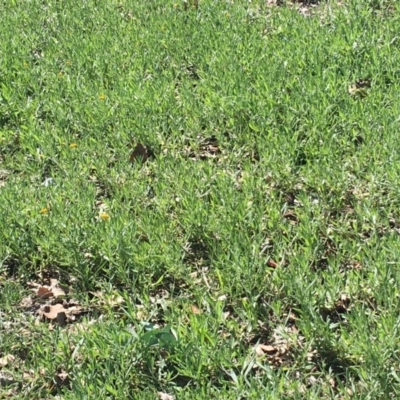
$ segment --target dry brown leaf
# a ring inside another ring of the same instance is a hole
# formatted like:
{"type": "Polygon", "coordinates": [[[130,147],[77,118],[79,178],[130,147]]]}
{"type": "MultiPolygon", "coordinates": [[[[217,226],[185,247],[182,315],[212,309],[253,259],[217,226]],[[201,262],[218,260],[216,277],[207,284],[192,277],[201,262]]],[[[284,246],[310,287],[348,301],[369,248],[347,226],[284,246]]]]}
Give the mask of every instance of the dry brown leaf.
{"type": "Polygon", "coordinates": [[[275,354],[278,350],[276,347],[269,345],[258,344],[255,348],[255,351],[257,355],[262,355],[266,354],[270,355],[275,354]]]}
{"type": "Polygon", "coordinates": [[[52,292],[55,298],[57,298],[62,297],[66,295],[65,291],[59,287],[55,288],[52,288],[52,292]]]}
{"type": "Polygon", "coordinates": [[[41,285],[34,283],[30,283],[29,286],[33,287],[35,291],[36,296],[37,296],[41,299],[48,299],[53,297],[58,298],[66,295],[66,292],[67,288],[62,286],[58,283],[57,279],[50,279],[50,285],[41,285]]]}
{"type": "Polygon", "coordinates": [[[58,285],[58,280],[53,278],[50,278],[50,287],[57,287],[58,285]]]}
{"type": "Polygon", "coordinates": [[[274,346],[268,345],[259,345],[260,348],[266,353],[271,354],[277,352],[277,350],[274,346]]]}
{"type": "Polygon", "coordinates": [[[50,287],[52,288],[57,286],[58,284],[58,280],[53,278],[50,278],[50,287]]]}
{"type": "Polygon", "coordinates": [[[147,147],[140,143],[138,143],[133,150],[130,156],[130,162],[132,163],[139,160],[140,159],[143,161],[141,162],[146,162],[149,157],[149,151],[147,147]]]}
{"type": "Polygon", "coordinates": [[[55,380],[58,387],[67,386],[69,385],[70,381],[70,379],[68,373],[63,370],[62,370],[55,375],[55,380]]]}
{"type": "Polygon", "coordinates": [[[191,309],[192,313],[198,315],[202,313],[202,312],[197,306],[193,305],[191,305],[191,309]]]}
{"type": "Polygon", "coordinates": [[[65,296],[66,294],[65,290],[67,290],[67,288],[59,284],[58,280],[54,279],[50,279],[50,288],[54,296],[54,297],[58,298],[59,297],[65,296]]]}
{"type": "Polygon", "coordinates": [[[24,308],[28,308],[32,306],[33,302],[31,297],[26,297],[21,300],[20,306],[24,308]]]}
{"type": "Polygon", "coordinates": [[[293,211],[289,210],[284,213],[283,217],[287,220],[293,225],[296,225],[299,221],[297,216],[293,211]]]}
{"type": "Polygon", "coordinates": [[[60,304],[56,304],[52,306],[45,306],[43,309],[43,315],[47,318],[52,320],[57,318],[59,313],[65,313],[66,309],[65,309],[64,305],[60,304]]]}
{"type": "Polygon", "coordinates": [[[98,292],[90,292],[97,300],[100,305],[103,305],[111,307],[116,308],[126,301],[125,300],[121,295],[117,294],[119,293],[106,294],[100,291],[96,291],[98,292]]]}
{"type": "Polygon", "coordinates": [[[173,396],[166,393],[160,392],[157,393],[157,394],[160,400],[175,400],[175,398],[173,396]]]}
{"type": "Polygon", "coordinates": [[[257,356],[263,356],[264,354],[264,353],[260,347],[259,345],[258,345],[254,347],[254,352],[255,352],[257,356]]]}
{"type": "Polygon", "coordinates": [[[49,298],[54,296],[54,295],[51,290],[47,287],[43,286],[39,286],[36,292],[36,295],[42,299],[49,299],[49,298]]]}
{"type": "Polygon", "coordinates": [[[311,376],[308,377],[308,381],[311,386],[313,386],[317,384],[318,383],[318,379],[316,377],[311,375],[311,376]]]}
{"type": "Polygon", "coordinates": [[[219,146],[218,139],[214,136],[209,137],[205,138],[198,136],[198,148],[192,148],[190,145],[186,146],[184,151],[186,154],[186,156],[193,160],[204,160],[212,158],[216,158],[218,156],[222,154],[221,150],[219,146]]]}
{"type": "Polygon", "coordinates": [[[278,262],[277,264],[274,260],[270,259],[267,262],[267,266],[273,268],[279,267],[278,266],[278,262]]]}
{"type": "Polygon", "coordinates": [[[24,380],[28,380],[31,381],[35,379],[35,374],[33,370],[31,370],[27,372],[23,372],[23,378],[24,380]]]}
{"type": "Polygon", "coordinates": [[[18,333],[24,336],[29,336],[31,335],[31,331],[27,329],[26,329],[23,328],[19,330],[18,333]]]}
{"type": "Polygon", "coordinates": [[[42,321],[47,319],[52,321],[53,323],[49,325],[49,329],[54,329],[54,323],[58,324],[60,326],[64,326],[68,323],[75,321],[80,315],[86,311],[76,300],[72,299],[67,300],[65,297],[68,292],[68,287],[60,285],[57,279],[50,279],[50,285],[41,285],[34,283],[29,284],[33,289],[37,295],[32,298],[26,298],[21,302],[21,306],[28,310],[38,318],[35,321],[35,326],[40,324],[42,321]],[[50,299],[43,304],[42,299],[50,299]]]}
{"type": "Polygon", "coordinates": [[[371,86],[371,81],[368,79],[360,79],[348,86],[348,93],[353,96],[365,97],[367,95],[367,91],[371,86]]]}
{"type": "Polygon", "coordinates": [[[85,309],[81,306],[77,305],[72,305],[67,308],[67,312],[68,314],[72,314],[74,315],[82,313],[84,310],[85,309]]]}
{"type": "Polygon", "coordinates": [[[144,320],[145,318],[145,313],[142,311],[138,311],[136,314],[136,318],[140,321],[144,320]]]}
{"type": "Polygon", "coordinates": [[[13,355],[9,354],[6,355],[0,358],[0,368],[8,365],[8,363],[12,363],[15,359],[15,357],[13,355]]]}
{"type": "Polygon", "coordinates": [[[199,0],[183,0],[184,9],[186,12],[189,8],[189,2],[191,7],[192,8],[198,9],[199,4],[199,0]]]}
{"type": "Polygon", "coordinates": [[[350,265],[350,269],[358,270],[362,270],[363,268],[361,263],[354,261],[356,262],[351,263],[350,265]]]}
{"type": "Polygon", "coordinates": [[[16,382],[12,377],[12,376],[8,374],[6,375],[2,373],[0,373],[0,387],[4,387],[15,384],[16,382]]]}

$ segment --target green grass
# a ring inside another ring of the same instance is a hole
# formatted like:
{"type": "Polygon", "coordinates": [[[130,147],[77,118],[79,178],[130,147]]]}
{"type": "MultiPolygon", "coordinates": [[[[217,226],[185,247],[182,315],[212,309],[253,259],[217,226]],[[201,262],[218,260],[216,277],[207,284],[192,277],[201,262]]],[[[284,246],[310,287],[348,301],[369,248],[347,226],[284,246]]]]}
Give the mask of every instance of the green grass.
{"type": "Polygon", "coordinates": [[[400,142],[398,137],[400,116],[400,9],[396,2],[359,0],[321,2],[306,18],[293,6],[267,7],[265,1],[200,1],[199,9],[184,10],[181,1],[86,0],[77,2],[11,0],[0,2],[0,360],[13,355],[0,369],[0,398],[33,399],[156,399],[159,391],[180,399],[386,399],[400,397],[400,270],[398,263],[400,252],[400,142]],[[51,302],[36,299],[30,283],[45,284],[54,277],[70,289],[64,300],[82,306],[86,311],[63,326],[38,315],[38,308],[51,302]],[[154,154],[147,160],[128,160],[135,144],[142,143],[154,154]],[[349,86],[363,79],[371,83],[360,95],[348,93],[349,86]],[[34,306],[27,307],[25,297],[30,297],[34,306]]]}

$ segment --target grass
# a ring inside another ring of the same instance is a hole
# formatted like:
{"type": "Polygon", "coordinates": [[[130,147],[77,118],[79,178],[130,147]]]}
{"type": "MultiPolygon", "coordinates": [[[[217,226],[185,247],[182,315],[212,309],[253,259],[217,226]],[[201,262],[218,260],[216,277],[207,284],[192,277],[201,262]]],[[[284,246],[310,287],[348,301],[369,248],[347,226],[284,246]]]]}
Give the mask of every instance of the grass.
{"type": "Polygon", "coordinates": [[[197,10],[169,0],[52,2],[12,0],[0,3],[0,233],[0,397],[27,398],[98,399],[210,399],[388,399],[400,396],[399,350],[400,271],[398,267],[400,220],[400,143],[398,139],[400,106],[399,6],[395,2],[358,0],[323,2],[308,10],[312,15],[305,17],[292,5],[267,7],[265,1],[201,1],[197,10]],[[38,290],[53,291],[62,284],[64,293],[46,299],[38,290]],[[130,157],[138,143],[148,152],[130,157]],[[65,311],[50,315],[59,306],[65,311]]]}

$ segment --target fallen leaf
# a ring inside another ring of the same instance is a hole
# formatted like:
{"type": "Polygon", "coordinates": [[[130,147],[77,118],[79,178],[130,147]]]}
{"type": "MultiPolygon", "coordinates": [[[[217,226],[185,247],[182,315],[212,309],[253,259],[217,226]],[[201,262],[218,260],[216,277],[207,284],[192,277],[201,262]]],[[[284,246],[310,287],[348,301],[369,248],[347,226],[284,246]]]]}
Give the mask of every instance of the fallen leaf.
{"type": "Polygon", "coordinates": [[[31,331],[30,331],[27,329],[26,329],[23,328],[19,330],[18,333],[24,336],[29,336],[31,335],[31,331]]]}
{"type": "Polygon", "coordinates": [[[44,286],[41,286],[37,289],[36,294],[36,295],[42,299],[47,299],[54,296],[51,290],[48,288],[44,286]]]}
{"type": "Polygon", "coordinates": [[[266,354],[270,355],[275,354],[278,350],[276,347],[269,345],[258,344],[255,348],[255,351],[257,355],[262,355],[266,354]]]}
{"type": "Polygon", "coordinates": [[[69,306],[67,309],[67,314],[73,315],[82,314],[80,313],[84,312],[84,308],[78,305],[73,305],[75,306],[69,306]]]}
{"type": "Polygon", "coordinates": [[[55,375],[55,380],[58,387],[67,386],[70,384],[70,379],[68,373],[63,370],[62,370],[55,375]]]}
{"type": "Polygon", "coordinates": [[[47,318],[52,320],[57,318],[59,313],[65,313],[65,309],[63,305],[61,304],[55,304],[57,305],[49,306],[45,306],[43,310],[43,315],[47,318]]]}
{"type": "Polygon", "coordinates": [[[52,288],[52,292],[55,298],[59,298],[62,297],[66,295],[65,291],[63,289],[59,287],[55,288],[52,288]]]}
{"type": "Polygon", "coordinates": [[[98,292],[88,292],[91,294],[96,298],[96,302],[98,302],[98,304],[115,308],[118,308],[121,304],[125,302],[125,299],[120,295],[116,292],[110,293],[112,294],[107,294],[100,291],[96,291],[98,292]]]}
{"type": "Polygon", "coordinates": [[[193,305],[192,304],[191,309],[192,313],[198,315],[202,313],[202,312],[197,306],[193,305]]]}
{"type": "Polygon", "coordinates": [[[318,382],[317,378],[313,377],[315,376],[310,376],[309,375],[308,380],[311,386],[313,386],[317,384],[318,382]]]}
{"type": "Polygon", "coordinates": [[[28,380],[31,381],[35,379],[35,375],[34,371],[30,370],[29,372],[23,372],[23,376],[22,376],[24,380],[28,380]]]}
{"type": "Polygon", "coordinates": [[[209,137],[205,138],[198,136],[199,143],[198,144],[199,148],[193,148],[190,146],[185,146],[185,152],[188,157],[193,160],[205,160],[210,158],[214,158],[221,154],[221,150],[219,146],[218,139],[214,136],[209,137]]]}
{"type": "Polygon", "coordinates": [[[0,170],[0,188],[5,186],[7,178],[10,173],[9,171],[5,170],[0,170]]]}
{"type": "Polygon", "coordinates": [[[362,263],[357,262],[353,262],[350,267],[351,268],[355,270],[362,270],[363,268],[361,264],[362,263]]]}
{"type": "Polygon", "coordinates": [[[293,224],[296,224],[298,222],[298,218],[294,212],[290,210],[289,210],[284,213],[283,217],[288,220],[293,224]]]}
{"type": "Polygon", "coordinates": [[[366,96],[367,95],[367,91],[371,86],[371,81],[368,79],[361,79],[348,86],[348,93],[352,96],[357,96],[362,98],[366,96]]]}
{"type": "Polygon", "coordinates": [[[58,298],[59,297],[65,296],[66,294],[65,290],[67,290],[67,289],[64,285],[64,287],[60,284],[59,284],[58,280],[54,279],[50,279],[50,288],[54,296],[54,297],[58,298]]]}
{"type": "Polygon", "coordinates": [[[0,376],[0,387],[5,387],[16,383],[16,381],[9,375],[5,375],[1,373],[0,376]]]}
{"type": "MultiPolygon", "coordinates": [[[[198,9],[199,1],[200,0],[184,0],[183,3],[185,12],[186,11],[188,11],[189,7],[189,3],[191,4],[191,8],[196,9],[198,9]]],[[[166,400],[168,400],[167,398],[166,400]]]]}
{"type": "Polygon", "coordinates": [[[147,147],[140,143],[138,143],[133,150],[130,156],[130,162],[132,163],[139,160],[140,159],[143,161],[141,162],[146,162],[149,157],[149,150],[147,147]]]}
{"type": "Polygon", "coordinates": [[[29,285],[34,287],[35,293],[41,299],[48,299],[53,297],[58,298],[66,295],[66,291],[65,293],[66,288],[61,287],[61,286],[56,279],[50,279],[50,285],[39,285],[35,283],[29,283],[31,284],[29,285]]]}
{"type": "Polygon", "coordinates": [[[15,359],[15,357],[13,355],[9,354],[6,355],[0,358],[0,367],[4,367],[4,366],[8,365],[9,361],[11,364],[15,359]]]}
{"type": "Polygon", "coordinates": [[[261,349],[259,345],[258,345],[254,347],[254,352],[259,356],[263,356],[264,354],[263,350],[261,349]]]}
{"type": "MultiPolygon", "coordinates": [[[[69,287],[60,285],[57,279],[50,279],[50,285],[41,285],[34,283],[29,283],[37,295],[32,298],[25,298],[20,304],[29,312],[37,317],[34,323],[35,327],[45,320],[50,320],[53,322],[49,326],[50,330],[54,329],[55,325],[64,326],[72,322],[74,322],[86,311],[83,307],[79,305],[78,301],[73,299],[67,299],[67,294],[69,291],[69,287]],[[44,305],[42,299],[51,299],[44,302],[44,305]]],[[[117,297],[114,301],[120,301],[117,297]]]]}
{"type": "Polygon", "coordinates": [[[267,262],[267,266],[273,268],[279,267],[278,266],[278,262],[277,264],[274,260],[270,259],[267,262]]]}
{"type": "Polygon", "coordinates": [[[32,306],[33,302],[31,297],[26,297],[21,300],[20,306],[24,308],[28,308],[32,306]]]}
{"type": "Polygon", "coordinates": [[[157,395],[159,396],[160,400],[175,400],[175,398],[171,395],[161,392],[158,392],[157,395]]]}

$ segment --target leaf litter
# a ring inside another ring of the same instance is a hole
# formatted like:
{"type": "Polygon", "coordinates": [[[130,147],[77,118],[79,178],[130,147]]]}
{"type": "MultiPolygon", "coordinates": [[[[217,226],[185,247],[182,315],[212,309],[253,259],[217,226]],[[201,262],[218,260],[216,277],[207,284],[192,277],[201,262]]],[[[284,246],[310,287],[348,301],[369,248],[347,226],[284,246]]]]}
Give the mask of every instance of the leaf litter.
{"type": "Polygon", "coordinates": [[[150,158],[153,154],[149,147],[141,143],[137,143],[133,149],[130,155],[130,162],[133,163],[140,161],[144,163],[145,162],[150,158]]]}
{"type": "Polygon", "coordinates": [[[58,298],[66,296],[66,293],[68,293],[68,288],[64,285],[59,284],[58,279],[50,279],[50,285],[41,285],[33,282],[27,283],[32,289],[37,297],[44,300],[51,298],[58,298]]]}
{"type": "Polygon", "coordinates": [[[368,89],[372,88],[371,87],[371,80],[367,78],[363,79],[360,79],[353,83],[348,86],[348,91],[349,95],[360,98],[362,98],[366,97],[368,93],[368,89]]]}
{"type": "Polygon", "coordinates": [[[259,356],[265,356],[269,364],[273,367],[280,367],[284,365],[290,364],[293,358],[292,350],[297,346],[301,346],[304,339],[299,333],[295,325],[288,326],[278,325],[273,331],[268,343],[259,343],[254,346],[255,353],[259,356]]]}
{"type": "Polygon", "coordinates": [[[173,396],[163,392],[158,392],[157,394],[160,400],[175,400],[175,398],[173,396]]]}
{"type": "Polygon", "coordinates": [[[7,366],[9,363],[13,363],[15,361],[15,357],[13,355],[9,354],[7,354],[0,358],[0,368],[7,366]]]}
{"type": "Polygon", "coordinates": [[[4,169],[0,169],[0,188],[5,186],[9,175],[10,175],[10,171],[4,169]]]}
{"type": "Polygon", "coordinates": [[[214,136],[212,136],[205,138],[199,135],[197,138],[198,143],[197,144],[197,149],[189,145],[185,147],[185,154],[189,159],[196,160],[201,160],[214,159],[218,157],[222,152],[219,143],[218,139],[214,136]]]}
{"type": "Polygon", "coordinates": [[[54,324],[57,324],[61,326],[74,322],[87,312],[85,308],[81,306],[77,300],[68,297],[69,289],[68,287],[59,283],[57,279],[50,279],[48,284],[40,284],[33,282],[28,283],[28,284],[33,292],[33,295],[23,298],[19,305],[26,313],[31,314],[37,317],[39,321],[49,321],[54,324]]]}

